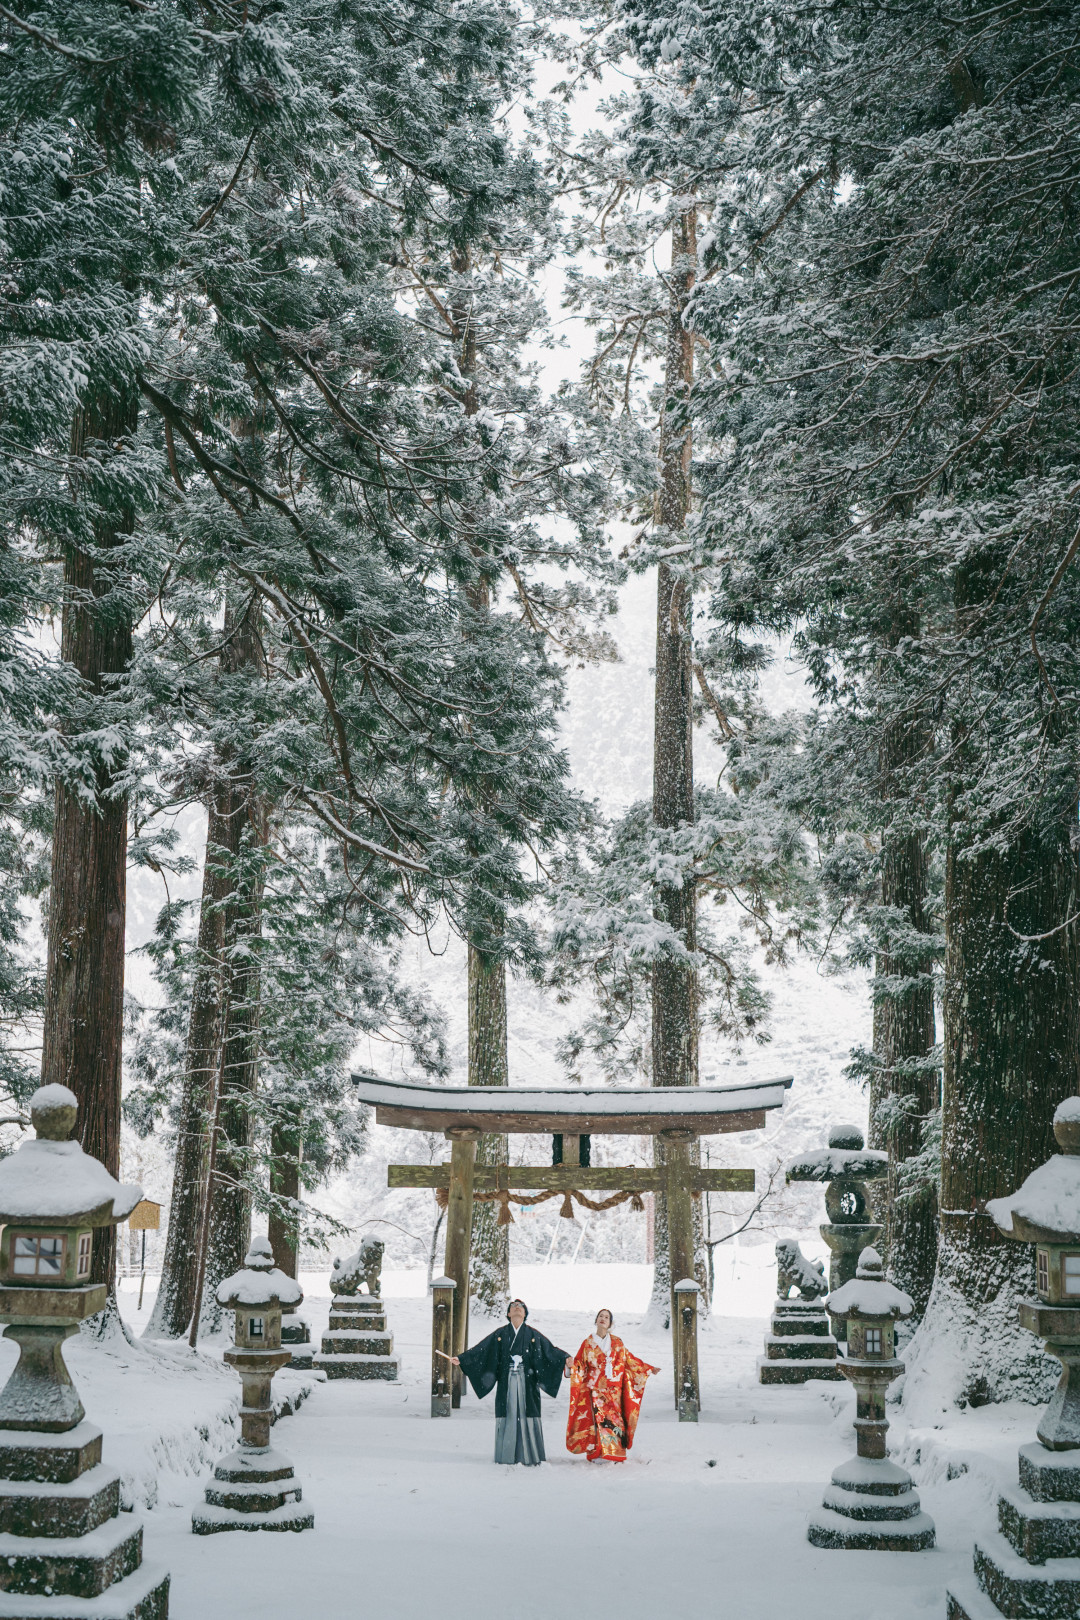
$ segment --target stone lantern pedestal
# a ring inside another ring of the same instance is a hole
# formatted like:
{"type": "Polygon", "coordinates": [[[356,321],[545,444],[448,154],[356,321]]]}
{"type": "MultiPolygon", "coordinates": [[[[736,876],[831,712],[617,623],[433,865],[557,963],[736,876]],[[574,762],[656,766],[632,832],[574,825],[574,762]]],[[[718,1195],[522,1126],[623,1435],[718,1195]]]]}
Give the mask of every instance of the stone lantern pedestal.
{"type": "Polygon", "coordinates": [[[881,1258],[869,1247],[860,1257],[855,1278],[827,1299],[829,1314],[846,1318],[848,1330],[847,1354],[839,1363],[839,1370],[856,1388],[857,1455],[834,1471],[820,1510],[810,1520],[807,1537],[816,1547],[857,1550],[917,1551],[934,1546],[936,1526],[923,1510],[908,1471],[887,1460],[885,1396],[889,1384],[905,1369],[895,1356],[895,1322],[913,1313],[913,1300],[885,1279],[881,1258]]]}
{"type": "Polygon", "coordinates": [[[313,1527],[315,1515],[301,1504],[302,1491],[289,1460],[269,1445],[273,1419],[271,1389],[274,1374],[291,1360],[291,1351],[281,1345],[282,1306],[295,1307],[303,1298],[298,1282],[274,1267],[272,1249],[267,1239],[253,1239],[243,1270],[222,1281],[216,1295],[219,1305],[235,1310],[235,1346],[224,1352],[224,1360],[237,1370],[242,1382],[241,1445],[218,1463],[203,1506],[195,1510],[191,1526],[197,1535],[232,1530],[298,1531],[313,1527]]]}
{"type": "Polygon", "coordinates": [[[0,1397],[0,1620],[72,1620],[82,1613],[97,1620],[168,1620],[169,1575],[162,1569],[142,1564],[142,1525],[134,1515],[120,1513],[120,1477],[102,1461],[102,1431],[88,1421],[63,1359],[62,1343],[77,1331],[79,1323],[105,1307],[107,1288],[90,1282],[93,1231],[125,1219],[142,1197],[142,1188],[121,1185],[71,1138],[78,1101],[66,1087],[52,1085],[40,1088],[31,1099],[31,1117],[37,1133],[0,1164],[0,1319],[8,1323],[4,1334],[19,1344],[20,1358],[0,1397]]]}
{"type": "MultiPolygon", "coordinates": [[[[834,1293],[855,1276],[859,1257],[864,1249],[877,1243],[884,1227],[870,1219],[866,1182],[887,1176],[888,1156],[882,1151],[865,1149],[863,1132],[855,1126],[837,1125],[830,1130],[827,1148],[791,1160],[786,1171],[786,1182],[815,1181],[824,1183],[827,1221],[818,1228],[830,1251],[829,1287],[834,1293]]],[[[838,1340],[846,1337],[844,1319],[834,1317],[834,1330],[838,1340]]]]}
{"type": "Polygon", "coordinates": [[[1036,1297],[1018,1302],[1019,1323],[1043,1339],[1046,1350],[1063,1364],[1059,1383],[1037,1427],[1038,1441],[1019,1448],[1019,1485],[1002,1493],[998,1501],[998,1533],[980,1537],[973,1550],[974,1577],[954,1584],[947,1593],[948,1620],[1000,1620],[1000,1616],[1071,1620],[1080,1614],[1080,1096],[1062,1102],[1054,1116],[1054,1135],[1062,1151],[1030,1175],[1017,1193],[987,1202],[987,1209],[1004,1236],[1036,1245],[1036,1297]]]}

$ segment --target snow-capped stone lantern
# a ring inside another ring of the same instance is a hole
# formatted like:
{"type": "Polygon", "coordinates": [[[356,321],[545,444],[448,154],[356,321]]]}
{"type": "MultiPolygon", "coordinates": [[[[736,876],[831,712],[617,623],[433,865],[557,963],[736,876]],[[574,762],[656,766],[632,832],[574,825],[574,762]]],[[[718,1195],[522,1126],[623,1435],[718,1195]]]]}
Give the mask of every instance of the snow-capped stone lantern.
{"type": "Polygon", "coordinates": [[[1053,1118],[1054,1135],[1062,1151],[1030,1174],[1017,1193],[987,1201],[987,1210],[1005,1237],[1035,1245],[1036,1298],[1018,1301],[1019,1323],[1043,1339],[1045,1349],[1063,1364],[1059,1383],[1037,1427],[1038,1443],[1028,1443],[1019,1449],[1019,1487],[1002,1492],[998,1501],[999,1534],[983,1537],[974,1547],[974,1577],[956,1584],[947,1594],[949,1620],[983,1620],[988,1613],[1058,1616],[1080,1614],[1080,1097],[1071,1097],[1060,1104],[1053,1118]]]}
{"type": "Polygon", "coordinates": [[[887,1176],[889,1158],[885,1152],[865,1148],[863,1132],[854,1125],[836,1125],[829,1131],[828,1148],[794,1158],[786,1168],[786,1182],[813,1181],[825,1183],[826,1212],[830,1220],[818,1229],[831,1252],[829,1286],[834,1292],[855,1276],[859,1256],[866,1247],[874,1244],[882,1233],[883,1227],[870,1219],[866,1182],[887,1176]]]}
{"type": "Polygon", "coordinates": [[[62,1355],[63,1342],[107,1303],[107,1286],[90,1281],[93,1232],[124,1220],[143,1198],[140,1186],[120,1184],[71,1137],[77,1117],[77,1097],[66,1087],[52,1083],[35,1091],[29,1107],[36,1134],[0,1163],[0,1320],[7,1323],[4,1335],[19,1344],[20,1358],[0,1396],[0,1498],[4,1505],[0,1551],[0,1615],[65,1614],[85,1608],[121,1620],[167,1620],[169,1581],[166,1571],[142,1563],[142,1526],[133,1515],[120,1515],[120,1477],[102,1462],[102,1431],[88,1422],[62,1355]]]}
{"type": "Polygon", "coordinates": [[[834,1471],[821,1508],[810,1520],[807,1538],[818,1547],[871,1550],[923,1550],[935,1544],[935,1523],[924,1513],[908,1472],[887,1459],[885,1397],[888,1386],[905,1368],[895,1357],[895,1322],[911,1315],[915,1307],[910,1297],[885,1279],[881,1257],[869,1246],[860,1255],[855,1277],[829,1296],[825,1304],[831,1316],[848,1321],[847,1355],[838,1362],[840,1372],[855,1386],[857,1454],[834,1471]]]}
{"type": "Polygon", "coordinates": [[[281,1345],[282,1308],[294,1309],[304,1297],[297,1281],[275,1267],[269,1239],[257,1238],[252,1241],[242,1270],[222,1280],[215,1295],[219,1305],[235,1312],[234,1346],[224,1352],[224,1361],[235,1368],[242,1380],[241,1446],[216,1465],[213,1483],[206,1489],[206,1505],[195,1510],[192,1529],[200,1535],[235,1529],[300,1530],[314,1526],[314,1513],[300,1506],[302,1490],[286,1457],[269,1446],[272,1415],[271,1386],[274,1374],[291,1360],[291,1351],[281,1345]]]}

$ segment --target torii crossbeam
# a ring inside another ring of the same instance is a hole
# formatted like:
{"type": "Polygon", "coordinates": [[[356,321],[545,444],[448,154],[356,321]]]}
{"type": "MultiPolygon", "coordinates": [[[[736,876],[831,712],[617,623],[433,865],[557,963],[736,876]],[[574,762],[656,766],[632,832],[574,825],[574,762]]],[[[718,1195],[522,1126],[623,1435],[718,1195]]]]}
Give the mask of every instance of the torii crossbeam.
{"type": "MultiPolygon", "coordinates": [[[[448,1196],[445,1272],[453,1296],[452,1331],[443,1336],[438,1330],[440,1304],[436,1303],[435,1351],[449,1343],[455,1355],[466,1347],[473,1201],[475,1192],[508,1192],[511,1188],[560,1191],[588,1189],[666,1193],[672,1289],[672,1323],[676,1402],[681,1418],[696,1421],[699,1404],[696,1344],[696,1312],[678,1295],[694,1289],[692,1196],[704,1191],[754,1191],[756,1175],[752,1169],[703,1170],[691,1163],[690,1148],[698,1136],[763,1129],[768,1112],[782,1107],[792,1077],[725,1088],[529,1089],[430,1086],[355,1075],[357,1099],[375,1107],[377,1123],[427,1132],[442,1131],[452,1143],[449,1165],[389,1165],[388,1185],[395,1188],[446,1187],[448,1196]],[[476,1142],[484,1133],[562,1135],[564,1163],[553,1167],[475,1167],[476,1142]],[[581,1136],[606,1135],[660,1136],[667,1148],[663,1167],[585,1167],[578,1162],[581,1136]]],[[[445,1373],[433,1351],[433,1415],[444,1415],[460,1402],[460,1374],[455,1378],[452,1403],[444,1399],[445,1373]]]]}

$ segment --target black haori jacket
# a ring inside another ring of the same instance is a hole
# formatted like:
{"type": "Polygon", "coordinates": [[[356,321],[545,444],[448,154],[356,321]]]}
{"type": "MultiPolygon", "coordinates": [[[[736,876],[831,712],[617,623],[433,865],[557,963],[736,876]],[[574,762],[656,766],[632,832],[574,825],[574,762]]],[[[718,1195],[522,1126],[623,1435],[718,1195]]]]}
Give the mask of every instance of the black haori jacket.
{"type": "Polygon", "coordinates": [[[514,1329],[509,1322],[460,1355],[460,1365],[478,1398],[483,1398],[496,1386],[496,1417],[504,1417],[507,1410],[507,1392],[512,1354],[521,1354],[526,1393],[526,1417],[537,1418],[541,1416],[540,1389],[554,1397],[558,1392],[567,1355],[525,1322],[514,1343],[514,1329]]]}

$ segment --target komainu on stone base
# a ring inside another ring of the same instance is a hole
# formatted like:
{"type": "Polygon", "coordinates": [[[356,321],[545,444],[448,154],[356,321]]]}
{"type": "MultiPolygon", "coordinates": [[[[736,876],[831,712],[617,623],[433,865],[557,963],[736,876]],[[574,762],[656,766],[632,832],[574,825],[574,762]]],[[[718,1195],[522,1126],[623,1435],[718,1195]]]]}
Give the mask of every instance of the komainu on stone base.
{"type": "Polygon", "coordinates": [[[399,1362],[393,1355],[393,1335],[387,1331],[385,1307],[379,1295],[383,1243],[370,1237],[347,1259],[336,1259],[330,1281],[333,1298],[327,1333],[322,1337],[321,1351],[313,1356],[311,1365],[331,1379],[376,1380],[396,1382],[399,1376],[399,1362]],[[368,1295],[358,1291],[365,1280],[369,1289],[368,1295]]]}
{"type": "Polygon", "coordinates": [[[775,1245],[778,1274],[778,1294],[765,1343],[765,1356],[758,1360],[759,1382],[763,1384],[802,1384],[812,1379],[839,1380],[842,1376],[837,1367],[837,1342],[831,1331],[829,1319],[821,1299],[828,1289],[821,1263],[808,1260],[795,1240],[781,1239],[775,1245]],[[794,1286],[798,1297],[787,1297],[794,1286]]]}

